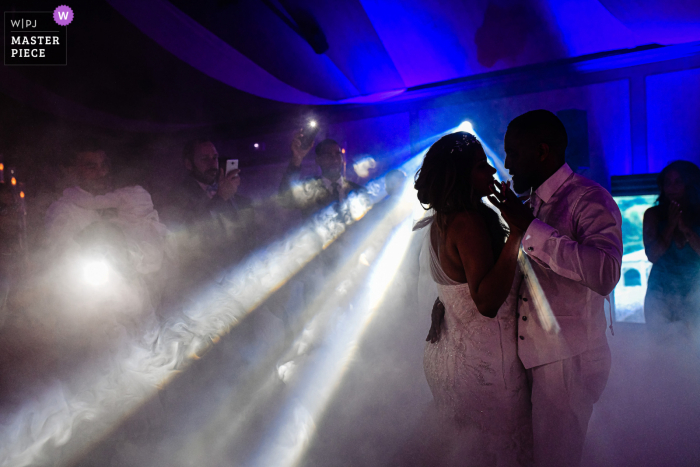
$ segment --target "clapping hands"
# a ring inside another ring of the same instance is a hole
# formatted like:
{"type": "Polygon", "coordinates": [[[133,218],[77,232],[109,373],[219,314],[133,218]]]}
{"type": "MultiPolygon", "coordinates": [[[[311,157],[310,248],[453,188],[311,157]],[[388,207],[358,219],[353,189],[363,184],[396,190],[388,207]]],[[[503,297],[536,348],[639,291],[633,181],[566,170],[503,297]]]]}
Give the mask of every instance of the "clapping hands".
{"type": "Polygon", "coordinates": [[[669,204],[668,213],[669,228],[673,229],[678,228],[681,232],[685,232],[687,228],[684,223],[682,217],[682,210],[680,205],[678,202],[671,200],[669,204]]]}
{"type": "Polygon", "coordinates": [[[510,182],[494,182],[490,188],[493,194],[488,197],[491,202],[500,212],[510,229],[511,233],[522,235],[526,231],[530,224],[535,218],[529,207],[523,204],[522,202],[511,189],[510,182]]]}

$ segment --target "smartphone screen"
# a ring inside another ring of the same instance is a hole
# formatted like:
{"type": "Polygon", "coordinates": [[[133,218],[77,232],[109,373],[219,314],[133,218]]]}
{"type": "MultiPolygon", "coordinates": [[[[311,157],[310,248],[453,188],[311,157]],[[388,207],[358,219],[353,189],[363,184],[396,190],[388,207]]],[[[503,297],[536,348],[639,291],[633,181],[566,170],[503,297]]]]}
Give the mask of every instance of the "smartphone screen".
{"type": "Polygon", "coordinates": [[[238,169],[239,165],[239,160],[237,159],[230,159],[226,160],[226,165],[225,174],[228,175],[230,171],[238,169]]]}

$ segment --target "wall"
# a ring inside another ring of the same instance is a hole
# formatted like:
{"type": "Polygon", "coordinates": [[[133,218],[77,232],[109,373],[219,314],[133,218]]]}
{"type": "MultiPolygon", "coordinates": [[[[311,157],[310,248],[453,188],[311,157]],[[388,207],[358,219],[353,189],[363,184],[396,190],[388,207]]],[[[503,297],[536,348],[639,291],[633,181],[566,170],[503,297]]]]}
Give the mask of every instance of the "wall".
{"type": "MultiPolygon", "coordinates": [[[[576,108],[587,111],[591,164],[585,174],[609,188],[609,177],[633,172],[630,139],[630,119],[629,86],[625,79],[610,82],[473,102],[461,105],[452,105],[426,109],[416,112],[420,144],[411,141],[411,113],[405,112],[330,124],[317,141],[326,136],[337,140],[347,151],[349,177],[361,182],[383,173],[410,157],[412,144],[421,149],[432,143],[438,135],[456,127],[464,120],[471,121],[480,138],[503,160],[503,140],[508,123],[515,117],[529,110],[543,108],[553,111],[576,108]],[[378,164],[368,177],[362,178],[352,172],[352,162],[370,155],[378,164]]],[[[234,142],[239,147],[249,147],[253,140],[265,141],[267,157],[276,157],[275,163],[270,166],[269,173],[277,175],[285,168],[289,152],[288,148],[293,132],[285,134],[278,133],[234,142]],[[276,152],[276,156],[268,153],[276,152]]],[[[314,167],[310,163],[308,170],[313,173],[314,167]]],[[[313,162],[313,153],[308,159],[313,162]]]]}
{"type": "MultiPolygon", "coordinates": [[[[318,109],[335,122],[328,126],[328,135],[347,147],[349,160],[369,153],[381,163],[374,172],[380,173],[429,145],[438,135],[455,128],[465,119],[470,120],[481,138],[498,156],[503,157],[502,141],[508,122],[516,116],[529,110],[543,108],[551,110],[578,109],[587,111],[590,154],[590,168],[582,172],[608,188],[610,176],[659,172],[669,161],[681,158],[700,163],[700,134],[697,130],[700,119],[700,44],[693,43],[670,47],[651,46],[626,53],[577,59],[576,63],[554,63],[490,74],[410,91],[387,102],[364,106],[334,107],[318,109]]],[[[285,156],[277,159],[277,163],[284,163],[285,156]]]]}
{"type": "Polygon", "coordinates": [[[628,86],[624,80],[605,83],[534,93],[511,97],[473,102],[466,105],[429,109],[420,112],[420,132],[423,139],[455,127],[464,120],[469,120],[480,137],[497,155],[504,159],[503,142],[508,123],[517,116],[530,110],[543,108],[554,112],[565,109],[579,109],[588,111],[588,124],[591,165],[586,175],[609,188],[609,176],[629,173],[632,163],[631,159],[628,86]]]}
{"type": "Polygon", "coordinates": [[[647,99],[649,172],[657,172],[670,162],[677,159],[686,159],[700,165],[700,68],[650,76],[646,77],[647,99]]]}

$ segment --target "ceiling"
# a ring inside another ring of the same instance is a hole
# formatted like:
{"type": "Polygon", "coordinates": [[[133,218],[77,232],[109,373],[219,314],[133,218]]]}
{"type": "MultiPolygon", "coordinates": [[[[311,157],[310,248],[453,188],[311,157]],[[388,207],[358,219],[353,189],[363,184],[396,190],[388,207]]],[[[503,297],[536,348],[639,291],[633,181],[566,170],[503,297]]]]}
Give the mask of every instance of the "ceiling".
{"type": "MultiPolygon", "coordinates": [[[[533,0],[315,0],[77,0],[70,3],[76,18],[68,27],[69,63],[67,67],[4,67],[0,79],[0,90],[15,100],[56,115],[88,123],[135,131],[164,131],[218,124],[244,124],[300,112],[305,106],[381,102],[420,86],[512,68],[656,43],[666,45],[700,41],[700,2],[693,0],[569,0],[555,1],[533,0]]],[[[55,1],[4,1],[4,11],[54,8],[55,1]]]]}

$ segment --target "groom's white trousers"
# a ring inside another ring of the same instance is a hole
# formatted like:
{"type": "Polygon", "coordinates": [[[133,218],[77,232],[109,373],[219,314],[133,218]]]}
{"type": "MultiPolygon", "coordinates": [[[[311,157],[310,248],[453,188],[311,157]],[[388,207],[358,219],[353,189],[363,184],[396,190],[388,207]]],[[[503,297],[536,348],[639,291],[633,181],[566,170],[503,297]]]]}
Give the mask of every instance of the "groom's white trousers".
{"type": "Polygon", "coordinates": [[[606,385],[610,371],[611,361],[610,351],[606,341],[604,346],[593,349],[573,357],[528,369],[527,373],[531,390],[535,466],[540,467],[560,467],[579,466],[586,434],[594,403],[598,400],[606,385]]]}

